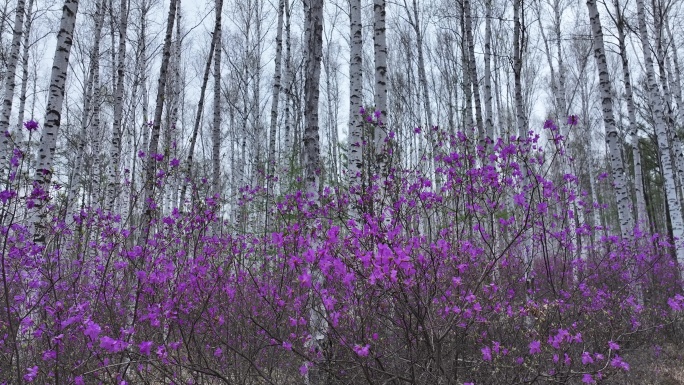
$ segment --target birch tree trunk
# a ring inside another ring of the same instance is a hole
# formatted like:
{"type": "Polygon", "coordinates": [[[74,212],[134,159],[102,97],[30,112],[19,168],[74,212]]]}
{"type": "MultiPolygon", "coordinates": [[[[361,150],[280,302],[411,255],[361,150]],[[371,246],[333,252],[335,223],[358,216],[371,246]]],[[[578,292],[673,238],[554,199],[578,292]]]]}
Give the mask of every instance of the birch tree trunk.
{"type": "Polygon", "coordinates": [[[521,8],[523,0],[513,0],[514,25],[513,48],[513,58],[514,88],[515,111],[518,134],[521,138],[526,138],[528,134],[527,131],[527,121],[525,117],[523,96],[522,91],[521,77],[522,71],[522,52],[524,48],[522,32],[522,24],[520,20],[521,8]]]}
{"type": "Polygon", "coordinates": [[[121,155],[121,138],[124,97],[124,89],[125,67],[128,20],[128,4],[129,0],[121,0],[120,10],[121,14],[121,21],[119,25],[119,33],[117,65],[117,72],[114,109],[112,131],[112,143],[109,162],[108,163],[108,184],[106,196],[106,204],[105,209],[110,212],[118,195],[120,174],[119,166],[121,155]]]}
{"type": "Polygon", "coordinates": [[[184,172],[185,180],[182,184],[180,196],[181,205],[185,203],[186,190],[189,183],[192,191],[194,188],[194,180],[192,172],[193,167],[194,150],[199,131],[201,125],[202,115],[204,111],[204,105],[206,90],[209,79],[212,61],[213,61],[215,57],[214,53],[216,49],[218,35],[215,24],[209,51],[204,71],[196,114],[193,129],[190,139],[187,159],[184,172]]]}
{"type": "Polygon", "coordinates": [[[347,169],[349,180],[350,193],[354,201],[351,206],[351,214],[354,219],[358,216],[355,209],[356,205],[356,201],[359,197],[359,191],[362,181],[361,174],[363,167],[363,143],[362,139],[363,121],[361,117],[360,111],[362,107],[362,97],[363,87],[362,76],[363,44],[362,35],[361,0],[350,0],[350,66],[349,70],[350,84],[349,133],[347,141],[348,157],[348,162],[347,169]]]}
{"type": "Polygon", "coordinates": [[[492,104],[491,81],[492,76],[491,71],[491,29],[492,7],[492,0],[485,0],[485,30],[484,53],[484,101],[485,115],[484,124],[486,137],[493,143],[494,139],[493,114],[492,104]]]}
{"type": "MultiPolygon", "coordinates": [[[[385,0],[374,0],[374,48],[375,70],[375,80],[374,95],[376,111],[380,111],[377,117],[378,124],[375,128],[374,136],[376,165],[379,174],[385,178],[387,171],[387,161],[386,150],[387,134],[385,126],[387,115],[387,49],[385,20],[386,18],[386,5],[385,0]]],[[[426,84],[424,64],[421,65],[424,80],[426,84]]],[[[423,48],[418,48],[421,52],[423,48]]]]}
{"type": "MultiPolygon", "coordinates": [[[[305,89],[305,115],[306,123],[303,136],[303,144],[306,190],[308,198],[312,204],[310,210],[315,210],[319,207],[320,167],[319,118],[318,114],[320,86],[321,62],[323,53],[322,46],[323,16],[323,0],[304,0],[304,6],[306,17],[305,42],[306,46],[305,89]]],[[[310,327],[311,343],[314,350],[318,352],[322,350],[322,344],[326,337],[328,326],[325,315],[325,310],[319,298],[312,293],[314,298],[309,312],[310,316],[310,327]]],[[[318,361],[309,373],[308,382],[313,385],[327,384],[327,377],[323,368],[325,362],[318,361]]],[[[312,281],[315,286],[320,287],[323,283],[323,278],[321,272],[314,269],[312,276],[312,281]]],[[[311,242],[315,245],[317,241],[311,242]]]]}
{"type": "Polygon", "coordinates": [[[18,0],[17,5],[13,30],[11,47],[9,57],[7,61],[7,69],[4,88],[4,95],[2,109],[0,116],[0,163],[4,168],[9,151],[9,127],[16,82],[16,71],[19,54],[21,46],[21,40],[23,32],[25,11],[25,0],[18,0]]]}
{"type": "Polygon", "coordinates": [[[220,182],[221,168],[220,150],[221,140],[221,66],[222,38],[221,17],[223,4],[223,0],[216,0],[216,18],[214,30],[215,47],[214,50],[214,88],[212,138],[212,142],[213,146],[212,151],[213,171],[212,182],[212,189],[214,194],[221,194],[221,180],[220,182]]]}
{"type": "MultiPolygon", "coordinates": [[[[651,52],[649,42],[645,11],[644,0],[636,0],[637,12],[640,38],[642,46],[647,77],[647,85],[649,101],[653,110],[655,122],[655,127],[660,155],[666,195],[673,235],[679,243],[679,247],[675,247],[678,263],[680,267],[684,266],[684,247],[681,247],[681,243],[684,239],[684,225],[681,207],[677,194],[673,164],[670,151],[670,141],[663,117],[663,112],[662,100],[655,77],[651,52]]],[[[684,270],[680,270],[683,277],[684,277],[684,270]]]]}
{"type": "Polygon", "coordinates": [[[625,24],[619,3],[617,0],[613,3],[616,9],[616,25],[618,33],[618,43],[621,60],[625,93],[629,123],[630,142],[632,149],[632,153],[634,173],[634,187],[636,202],[636,222],[637,226],[645,225],[648,229],[648,223],[643,186],[642,170],[641,165],[641,152],[639,146],[639,140],[637,130],[636,108],[634,102],[626,43],[625,24]]]}
{"type": "Polygon", "coordinates": [[[291,105],[292,107],[292,81],[293,77],[292,72],[291,47],[291,12],[289,4],[289,0],[285,0],[285,66],[284,91],[285,97],[284,120],[283,147],[282,153],[288,161],[288,167],[291,156],[291,141],[290,137],[292,123],[291,105]]]}
{"type": "Polygon", "coordinates": [[[22,130],[27,96],[28,78],[28,69],[30,40],[32,21],[32,11],[34,3],[34,0],[30,0],[26,8],[26,14],[24,30],[23,37],[22,66],[22,73],[21,78],[22,84],[19,99],[19,103],[17,125],[18,130],[22,130]]]}
{"type": "Polygon", "coordinates": [[[156,161],[154,156],[157,152],[161,126],[162,115],[165,97],[168,70],[171,52],[171,47],[174,24],[176,19],[176,13],[179,6],[179,0],[171,0],[170,2],[165,35],[157,91],[156,103],[148,151],[146,160],[143,201],[144,212],[143,225],[143,239],[147,238],[154,209],[154,191],[156,183],[156,178],[155,174],[156,168],[156,161]]]}
{"type": "Polygon", "coordinates": [[[62,10],[62,14],[51,74],[45,121],[36,160],[37,164],[34,182],[34,186],[39,187],[46,194],[45,199],[39,199],[34,209],[36,213],[31,216],[31,227],[35,227],[34,241],[39,244],[44,244],[47,230],[44,224],[44,220],[47,215],[43,210],[47,202],[53,170],[53,165],[57,136],[60,128],[62,107],[64,98],[69,58],[73,40],[73,34],[79,5],[78,0],[65,0],[62,10]]]}
{"type": "Polygon", "coordinates": [[[275,67],[272,91],[272,98],[270,118],[269,139],[269,147],[268,166],[267,173],[270,187],[270,181],[274,173],[276,160],[276,148],[277,126],[279,101],[281,86],[282,70],[283,32],[285,0],[279,0],[278,5],[278,13],[276,37],[276,42],[275,67]]]}
{"type": "Polygon", "coordinates": [[[468,65],[470,73],[470,80],[472,85],[475,108],[475,119],[479,133],[483,139],[487,135],[483,131],[484,126],[482,116],[482,109],[480,93],[479,80],[475,58],[473,29],[472,22],[472,12],[470,4],[470,0],[463,0],[464,16],[464,26],[466,34],[467,45],[468,65]]]}
{"type": "Polygon", "coordinates": [[[611,86],[604,46],[600,15],[595,0],[588,0],[587,4],[594,41],[594,55],[596,61],[601,91],[603,117],[604,121],[606,142],[614,186],[621,232],[623,238],[630,240],[634,226],[634,220],[632,214],[633,207],[626,178],[624,164],[616,125],[613,113],[613,104],[611,86]]]}
{"type": "Polygon", "coordinates": [[[94,80],[100,77],[95,73],[99,73],[100,45],[104,17],[103,4],[100,0],[96,6],[96,11],[94,16],[95,24],[95,28],[93,32],[93,45],[89,57],[89,64],[88,75],[85,86],[86,90],[84,96],[83,115],[81,123],[78,146],[75,162],[74,180],[71,182],[67,196],[66,216],[69,217],[82,183],[81,177],[83,173],[84,156],[88,130],[92,123],[91,116],[91,112],[94,99],[93,96],[97,91],[98,83],[94,80]]]}

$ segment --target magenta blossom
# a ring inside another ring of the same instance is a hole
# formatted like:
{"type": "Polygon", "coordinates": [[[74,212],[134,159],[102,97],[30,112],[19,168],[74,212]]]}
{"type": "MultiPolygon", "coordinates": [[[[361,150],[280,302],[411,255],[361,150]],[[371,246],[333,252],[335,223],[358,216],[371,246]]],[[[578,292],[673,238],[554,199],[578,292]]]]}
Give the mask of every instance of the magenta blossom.
{"type": "Polygon", "coordinates": [[[38,129],[39,127],[39,123],[36,121],[32,119],[23,123],[24,127],[29,131],[34,131],[38,129]]]}
{"type": "Polygon", "coordinates": [[[570,115],[569,117],[568,115],[567,123],[568,125],[575,126],[578,124],[578,116],[576,115],[570,115]]]}

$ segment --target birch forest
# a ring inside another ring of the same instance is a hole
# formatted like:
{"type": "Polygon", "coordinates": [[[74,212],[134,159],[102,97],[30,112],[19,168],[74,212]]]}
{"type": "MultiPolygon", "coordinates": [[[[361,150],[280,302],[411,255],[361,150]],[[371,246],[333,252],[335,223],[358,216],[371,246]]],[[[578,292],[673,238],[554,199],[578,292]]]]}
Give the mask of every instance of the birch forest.
{"type": "Polygon", "coordinates": [[[528,384],[684,384],[684,62],[684,5],[673,0],[0,0],[0,385],[193,384],[419,385],[528,384]]]}

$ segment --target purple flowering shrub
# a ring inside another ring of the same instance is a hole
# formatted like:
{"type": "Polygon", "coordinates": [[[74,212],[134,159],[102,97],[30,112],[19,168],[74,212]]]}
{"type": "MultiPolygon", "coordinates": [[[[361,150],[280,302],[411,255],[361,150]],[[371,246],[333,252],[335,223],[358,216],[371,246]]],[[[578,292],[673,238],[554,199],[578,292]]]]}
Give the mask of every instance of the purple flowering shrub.
{"type": "MultiPolygon", "coordinates": [[[[279,198],[268,215],[275,222],[269,231],[232,233],[216,231],[224,223],[218,214],[220,199],[208,198],[183,212],[178,209],[158,216],[148,233],[123,223],[117,214],[89,208],[64,221],[53,207],[46,244],[37,246],[20,212],[28,199],[46,199],[45,194],[3,191],[2,288],[0,292],[0,383],[83,384],[112,383],[300,383],[315,368],[335,384],[398,382],[420,384],[502,383],[596,383],[631,368],[623,353],[666,335],[680,319],[684,304],[671,244],[663,237],[636,231],[632,240],[622,240],[577,218],[579,211],[586,219],[595,206],[579,188],[577,178],[553,174],[565,157],[557,140],[550,155],[544,152],[540,137],[498,139],[485,145],[464,133],[450,135],[437,129],[415,135],[430,135],[436,146],[434,174],[395,168],[353,196],[345,189],[324,187],[319,205],[311,205],[305,194],[298,190],[279,198]],[[325,336],[316,347],[312,342],[313,313],[325,319],[325,336]],[[357,207],[358,217],[351,217],[349,207],[357,207]]],[[[247,186],[241,191],[244,210],[255,207],[267,191],[247,186]]]]}

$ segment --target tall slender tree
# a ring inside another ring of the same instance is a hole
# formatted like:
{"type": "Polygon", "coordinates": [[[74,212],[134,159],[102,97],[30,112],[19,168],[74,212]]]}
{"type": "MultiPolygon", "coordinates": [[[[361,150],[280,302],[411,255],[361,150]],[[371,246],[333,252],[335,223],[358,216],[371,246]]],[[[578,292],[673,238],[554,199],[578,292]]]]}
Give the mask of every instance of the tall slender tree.
{"type": "Polygon", "coordinates": [[[114,108],[110,159],[107,166],[108,172],[108,183],[105,208],[110,212],[114,206],[114,203],[118,195],[120,174],[121,144],[122,132],[122,125],[124,101],[124,88],[126,57],[128,20],[129,14],[129,0],[121,0],[120,7],[120,22],[118,26],[118,50],[116,66],[117,75],[114,96],[114,108]]]}
{"type": "MultiPolygon", "coordinates": [[[[684,264],[684,248],[681,244],[684,240],[684,221],[682,217],[682,211],[677,192],[675,180],[674,161],[671,155],[671,146],[670,139],[664,119],[663,102],[655,76],[654,66],[649,39],[644,0],[636,0],[637,10],[638,28],[643,51],[647,81],[648,100],[653,110],[653,117],[655,121],[655,128],[660,156],[667,200],[667,206],[673,234],[679,244],[676,248],[677,260],[681,268],[684,264]]],[[[684,269],[680,271],[684,278],[684,269]]]]}
{"type": "Polygon", "coordinates": [[[25,0],[18,0],[15,15],[10,52],[7,62],[7,72],[5,75],[4,94],[2,108],[0,115],[0,164],[5,167],[5,161],[8,154],[9,142],[9,134],[10,118],[13,102],[16,83],[16,71],[19,54],[21,47],[21,40],[23,33],[25,10],[25,0]]]}
{"type": "Polygon", "coordinates": [[[50,185],[53,173],[54,157],[56,150],[57,135],[60,127],[70,53],[73,41],[73,35],[79,4],[78,0],[65,0],[62,10],[62,14],[51,74],[45,120],[37,156],[37,165],[34,182],[34,186],[42,191],[43,199],[39,199],[34,209],[36,214],[32,216],[32,224],[35,229],[34,240],[38,243],[45,243],[45,235],[44,220],[47,213],[43,211],[49,196],[50,185]]]}
{"type": "Polygon", "coordinates": [[[378,112],[377,119],[379,122],[374,131],[375,152],[377,168],[380,174],[385,175],[387,164],[386,151],[387,133],[385,124],[387,120],[387,52],[386,29],[386,4],[385,0],[374,0],[374,48],[375,70],[375,82],[374,89],[375,107],[378,112]]]}
{"type": "Polygon", "coordinates": [[[613,102],[610,77],[605,52],[600,15],[595,0],[588,0],[587,4],[594,43],[594,54],[598,72],[601,95],[603,117],[605,129],[605,137],[611,169],[613,182],[615,187],[615,195],[618,207],[618,214],[622,237],[630,239],[634,226],[634,219],[632,213],[632,203],[626,176],[623,158],[613,111],[613,102]]]}
{"type": "Polygon", "coordinates": [[[162,115],[166,95],[167,75],[171,53],[171,46],[174,26],[176,19],[176,14],[180,4],[180,0],[170,0],[166,29],[162,54],[161,64],[157,88],[156,104],[152,124],[152,128],[145,168],[143,203],[144,211],[143,226],[144,230],[143,239],[145,239],[149,233],[149,227],[153,215],[154,207],[153,203],[154,199],[156,162],[156,156],[158,149],[158,144],[160,135],[162,115]]]}
{"type": "MultiPolygon", "coordinates": [[[[312,205],[311,209],[316,210],[320,203],[319,192],[321,176],[319,124],[319,107],[321,64],[323,53],[322,41],[323,27],[323,0],[304,0],[304,8],[306,16],[305,39],[306,48],[305,81],[305,115],[306,123],[303,135],[303,148],[306,190],[307,196],[312,205]]],[[[321,352],[328,328],[324,307],[316,295],[312,295],[314,299],[310,308],[310,331],[312,347],[317,351],[321,352]]],[[[327,383],[324,368],[324,362],[317,362],[310,372],[309,379],[311,385],[322,385],[327,383]]],[[[323,277],[320,271],[314,271],[313,276],[314,285],[319,286],[323,284],[323,277]]]]}
{"type": "Polygon", "coordinates": [[[213,111],[212,138],[212,158],[213,164],[212,187],[214,194],[221,194],[221,183],[220,179],[221,173],[221,160],[220,156],[221,136],[221,52],[222,36],[221,17],[223,6],[223,0],[216,0],[215,7],[215,23],[214,32],[215,46],[220,47],[214,50],[214,88],[213,111]]]}
{"type": "Polygon", "coordinates": [[[282,62],[283,40],[283,30],[285,7],[285,0],[279,0],[278,5],[278,9],[276,37],[276,50],[274,63],[275,67],[272,91],[272,98],[270,118],[269,139],[268,173],[270,182],[271,177],[275,170],[278,117],[282,77],[282,62]]]}
{"type": "MultiPolygon", "coordinates": [[[[363,142],[362,138],[363,122],[361,115],[363,85],[362,78],[363,50],[361,8],[361,0],[349,0],[350,12],[350,64],[349,69],[350,89],[349,96],[350,100],[349,117],[349,133],[347,141],[347,155],[348,159],[347,170],[350,185],[350,189],[355,190],[359,188],[361,184],[361,174],[363,167],[363,142]]],[[[355,203],[351,205],[352,211],[352,216],[357,216],[353,214],[355,203]]],[[[358,197],[358,192],[352,196],[358,197]]]]}

